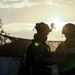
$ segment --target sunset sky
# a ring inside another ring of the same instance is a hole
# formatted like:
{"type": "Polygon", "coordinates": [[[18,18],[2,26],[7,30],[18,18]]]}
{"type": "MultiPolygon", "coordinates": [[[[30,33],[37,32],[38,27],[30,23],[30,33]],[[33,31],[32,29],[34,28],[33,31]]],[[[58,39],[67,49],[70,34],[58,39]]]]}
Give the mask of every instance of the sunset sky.
{"type": "Polygon", "coordinates": [[[61,30],[65,23],[69,22],[73,22],[74,24],[75,20],[75,15],[74,17],[75,11],[75,0],[0,0],[0,17],[2,20],[3,24],[3,28],[7,33],[11,33],[10,35],[14,36],[19,37],[30,39],[31,39],[33,38],[33,34],[37,31],[34,30],[33,32],[33,29],[36,23],[43,22],[47,23],[49,25],[53,22],[55,23],[56,29],[55,29],[49,34],[48,39],[49,40],[64,40],[64,38],[62,34],[61,35],[61,30]]]}

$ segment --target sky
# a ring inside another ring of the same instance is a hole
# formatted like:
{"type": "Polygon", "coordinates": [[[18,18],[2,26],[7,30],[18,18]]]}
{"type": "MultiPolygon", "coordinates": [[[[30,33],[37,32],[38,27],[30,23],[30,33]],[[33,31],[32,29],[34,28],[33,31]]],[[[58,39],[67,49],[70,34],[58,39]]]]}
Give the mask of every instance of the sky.
{"type": "Polygon", "coordinates": [[[63,40],[65,39],[61,32],[62,28],[63,27],[65,23],[71,22],[74,23],[75,21],[75,15],[74,17],[75,11],[75,0],[0,0],[0,18],[2,19],[3,25],[3,29],[8,33],[12,33],[9,35],[28,39],[33,39],[33,36],[35,32],[36,32],[34,28],[35,26],[36,23],[43,22],[47,23],[49,26],[51,23],[55,23],[55,25],[56,29],[52,29],[54,30],[48,35],[48,40],[63,40]],[[34,32],[33,30],[34,29],[34,32]]]}

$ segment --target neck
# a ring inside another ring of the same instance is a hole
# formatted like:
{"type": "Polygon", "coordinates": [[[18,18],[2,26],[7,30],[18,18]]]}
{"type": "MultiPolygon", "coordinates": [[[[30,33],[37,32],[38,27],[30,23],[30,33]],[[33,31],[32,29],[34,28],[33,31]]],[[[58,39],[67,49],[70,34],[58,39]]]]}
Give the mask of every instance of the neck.
{"type": "Polygon", "coordinates": [[[44,42],[48,39],[46,37],[42,36],[39,34],[35,34],[34,37],[34,39],[37,39],[44,42]]]}

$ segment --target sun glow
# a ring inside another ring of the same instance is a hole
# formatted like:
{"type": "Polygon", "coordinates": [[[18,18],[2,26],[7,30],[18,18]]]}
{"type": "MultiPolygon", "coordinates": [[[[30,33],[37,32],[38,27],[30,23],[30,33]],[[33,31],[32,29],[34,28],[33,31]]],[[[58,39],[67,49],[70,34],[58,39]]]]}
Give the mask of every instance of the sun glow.
{"type": "Polygon", "coordinates": [[[63,25],[63,24],[57,15],[54,19],[53,23],[55,24],[55,30],[58,31],[62,29],[63,25]]]}

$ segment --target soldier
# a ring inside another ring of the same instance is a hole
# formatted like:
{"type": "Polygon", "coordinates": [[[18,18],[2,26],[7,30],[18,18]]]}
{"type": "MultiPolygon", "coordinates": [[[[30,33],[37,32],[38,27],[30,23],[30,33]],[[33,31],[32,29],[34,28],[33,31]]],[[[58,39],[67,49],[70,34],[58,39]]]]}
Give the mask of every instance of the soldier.
{"type": "Polygon", "coordinates": [[[54,58],[58,60],[58,67],[60,75],[75,75],[75,25],[71,23],[67,23],[67,25],[66,23],[62,30],[62,34],[64,34],[66,38],[66,40],[59,44],[59,45],[56,50],[55,55],[54,57],[56,57],[54,58]]]}
{"type": "Polygon", "coordinates": [[[40,23],[36,23],[36,24],[35,28],[37,32],[38,33],[34,34],[34,38],[31,42],[27,48],[25,61],[26,75],[51,75],[51,68],[49,66],[53,65],[57,62],[54,60],[53,60],[51,56],[52,54],[50,50],[50,47],[46,44],[47,36],[49,33],[50,32],[52,31],[47,24],[46,24],[42,22],[40,23]]]}

